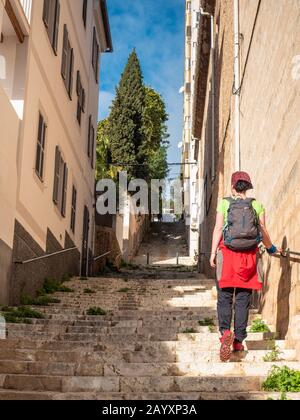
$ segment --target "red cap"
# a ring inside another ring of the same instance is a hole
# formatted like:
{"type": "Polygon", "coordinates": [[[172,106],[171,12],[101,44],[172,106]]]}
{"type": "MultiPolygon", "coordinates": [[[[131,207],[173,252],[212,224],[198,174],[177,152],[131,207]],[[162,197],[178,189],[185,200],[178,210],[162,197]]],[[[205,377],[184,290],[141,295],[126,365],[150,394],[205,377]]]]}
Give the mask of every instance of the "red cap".
{"type": "Polygon", "coordinates": [[[253,189],[253,185],[250,177],[248,173],[240,171],[239,172],[235,172],[232,176],[232,186],[235,187],[239,181],[243,181],[247,182],[251,185],[251,189],[253,189]]]}

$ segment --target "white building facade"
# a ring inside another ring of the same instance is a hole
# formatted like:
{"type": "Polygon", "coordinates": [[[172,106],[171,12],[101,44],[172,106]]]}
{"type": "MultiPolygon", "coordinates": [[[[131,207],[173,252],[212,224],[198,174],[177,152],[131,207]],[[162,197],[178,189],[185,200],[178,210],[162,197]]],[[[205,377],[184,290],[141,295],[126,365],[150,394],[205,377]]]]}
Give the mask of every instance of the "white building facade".
{"type": "Polygon", "coordinates": [[[193,108],[195,88],[195,80],[199,29],[201,0],[186,0],[186,16],[185,39],[185,75],[184,98],[184,126],[183,139],[182,162],[183,166],[182,171],[184,195],[184,201],[186,232],[190,257],[195,257],[196,262],[199,246],[199,189],[198,172],[199,168],[195,159],[197,155],[195,150],[196,142],[192,135],[193,117],[193,108]]]}
{"type": "Polygon", "coordinates": [[[1,200],[0,251],[1,266],[0,281],[0,304],[19,302],[21,294],[33,294],[47,277],[60,278],[65,275],[88,274],[93,249],[94,231],[94,186],[95,146],[98,115],[100,53],[112,51],[112,46],[106,2],[101,0],[0,0],[0,119],[2,147],[0,153],[0,196],[1,200]]]}

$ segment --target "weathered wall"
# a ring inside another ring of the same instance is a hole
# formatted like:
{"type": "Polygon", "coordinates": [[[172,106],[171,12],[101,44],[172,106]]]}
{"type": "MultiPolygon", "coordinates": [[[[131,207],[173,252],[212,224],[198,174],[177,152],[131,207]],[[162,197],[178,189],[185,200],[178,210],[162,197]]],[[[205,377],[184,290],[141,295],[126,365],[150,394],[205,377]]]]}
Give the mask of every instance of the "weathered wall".
{"type": "MultiPolygon", "coordinates": [[[[241,12],[241,31],[244,37],[242,47],[243,57],[245,57],[253,30],[253,36],[241,93],[241,144],[243,169],[251,173],[255,187],[255,196],[265,204],[269,229],[274,242],[280,246],[287,246],[293,250],[300,250],[300,196],[299,192],[300,170],[300,130],[299,121],[300,99],[300,78],[295,79],[293,61],[294,57],[300,54],[300,0],[283,0],[276,2],[276,8],[272,0],[263,0],[257,10],[258,1],[249,2],[243,0],[241,12]],[[256,27],[253,29],[254,17],[257,13],[256,27]]],[[[300,311],[300,261],[273,258],[266,262],[268,270],[268,283],[265,289],[262,304],[263,316],[276,326],[282,337],[286,336],[293,316],[300,311]]]]}
{"type": "MultiPolygon", "coordinates": [[[[216,39],[215,48],[215,128],[216,137],[215,139],[216,149],[212,151],[211,132],[211,120],[212,116],[211,99],[211,78],[212,66],[210,64],[204,115],[199,152],[200,169],[199,174],[204,182],[204,213],[205,221],[201,227],[201,233],[200,244],[201,252],[209,252],[211,248],[211,241],[215,220],[216,210],[218,198],[228,195],[228,185],[227,180],[232,170],[232,150],[231,146],[232,130],[232,96],[233,74],[233,43],[234,35],[233,31],[232,0],[216,1],[215,18],[216,39]],[[212,166],[212,152],[215,155],[216,167],[215,179],[213,179],[212,166]]],[[[209,265],[209,260],[206,255],[201,258],[201,263],[202,269],[211,276],[214,275],[209,265]]]]}
{"type": "Polygon", "coordinates": [[[150,218],[146,215],[136,215],[131,213],[126,215],[117,215],[116,222],[114,227],[119,245],[122,254],[122,258],[127,262],[131,262],[135,256],[144,238],[145,233],[148,231],[150,224],[150,218]]]}
{"type": "Polygon", "coordinates": [[[109,261],[118,267],[122,259],[127,262],[131,262],[136,255],[144,238],[145,235],[149,229],[150,223],[149,215],[136,215],[133,211],[133,201],[129,198],[128,205],[125,209],[124,214],[119,214],[111,216],[109,215],[104,216],[96,215],[95,257],[105,254],[107,252],[112,252],[109,256],[98,261],[94,266],[94,271],[95,273],[109,261]]]}
{"type": "Polygon", "coordinates": [[[111,227],[96,225],[95,246],[95,256],[105,255],[107,252],[111,252],[109,255],[98,260],[94,263],[93,270],[94,273],[98,273],[108,262],[112,263],[114,266],[119,267],[122,258],[121,251],[116,235],[115,230],[111,227]]]}
{"type": "MultiPolygon", "coordinates": [[[[265,205],[269,230],[275,244],[300,251],[300,202],[299,185],[300,175],[299,160],[300,156],[299,125],[300,93],[300,73],[296,66],[296,58],[300,53],[300,0],[279,0],[274,8],[274,0],[240,0],[241,61],[242,80],[241,93],[241,154],[242,168],[251,174],[255,188],[253,195],[265,205]]],[[[216,182],[212,185],[209,181],[211,152],[209,144],[210,136],[206,134],[209,124],[209,85],[207,89],[206,101],[205,122],[202,132],[203,176],[208,179],[206,204],[208,209],[202,229],[201,245],[203,250],[209,250],[216,211],[217,199],[230,194],[230,176],[233,170],[233,157],[234,120],[232,87],[234,78],[233,65],[233,0],[218,0],[215,11],[217,36],[216,58],[217,90],[216,94],[218,167],[216,182]]],[[[265,266],[268,280],[261,301],[262,313],[269,323],[275,325],[282,338],[292,336],[291,322],[300,311],[300,260],[295,258],[286,259],[265,257],[265,266]]],[[[211,273],[207,259],[203,265],[206,272],[211,273]]]]}
{"type": "Polygon", "coordinates": [[[16,166],[19,129],[19,120],[15,112],[1,86],[0,87],[0,98],[1,108],[0,117],[1,137],[0,160],[0,251],[0,303],[8,304],[8,294],[11,271],[12,250],[13,246],[14,224],[16,206],[17,184],[17,171],[16,166]]]}
{"type": "MultiPolygon", "coordinates": [[[[13,281],[10,287],[10,304],[19,304],[22,294],[26,295],[35,296],[35,291],[41,288],[46,278],[51,278],[61,280],[64,275],[68,275],[72,276],[79,275],[80,253],[76,250],[65,253],[52,256],[46,259],[41,259],[24,265],[15,263],[42,256],[46,254],[54,253],[62,250],[63,248],[53,235],[49,229],[47,233],[47,241],[46,250],[45,252],[17,220],[16,220],[13,253],[13,281]]],[[[66,249],[74,247],[74,244],[66,232],[64,248],[66,249]]]]}

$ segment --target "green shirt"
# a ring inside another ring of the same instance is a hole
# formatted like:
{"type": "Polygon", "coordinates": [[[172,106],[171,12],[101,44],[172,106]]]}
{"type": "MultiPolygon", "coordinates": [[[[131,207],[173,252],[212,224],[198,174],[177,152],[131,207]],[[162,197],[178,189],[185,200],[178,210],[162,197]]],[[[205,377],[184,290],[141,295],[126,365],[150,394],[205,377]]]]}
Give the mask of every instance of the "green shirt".
{"type": "MultiPolygon", "coordinates": [[[[224,217],[225,224],[227,223],[228,213],[228,212],[230,205],[229,201],[225,199],[222,199],[219,204],[217,210],[217,212],[223,215],[224,217]]],[[[255,199],[252,203],[252,205],[257,214],[258,218],[264,214],[265,212],[263,205],[256,200],[255,199]]]]}

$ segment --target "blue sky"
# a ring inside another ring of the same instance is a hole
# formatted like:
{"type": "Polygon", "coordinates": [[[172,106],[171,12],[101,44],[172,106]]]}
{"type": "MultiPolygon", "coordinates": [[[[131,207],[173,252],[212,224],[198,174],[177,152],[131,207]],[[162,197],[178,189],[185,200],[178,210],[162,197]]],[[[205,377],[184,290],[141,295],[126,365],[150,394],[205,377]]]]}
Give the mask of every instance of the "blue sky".
{"type": "MultiPolygon", "coordinates": [[[[177,146],[182,137],[183,110],[182,106],[183,96],[178,92],[183,83],[184,55],[184,20],[185,0],[107,0],[114,48],[113,54],[106,54],[102,55],[101,72],[101,79],[99,109],[99,119],[103,119],[108,115],[110,105],[115,93],[115,88],[119,81],[122,72],[131,51],[135,47],[141,62],[145,83],[160,92],[166,102],[169,119],[168,126],[170,137],[169,162],[180,162],[180,151],[177,146]]],[[[179,174],[179,168],[173,168],[171,175],[179,174]]]]}

